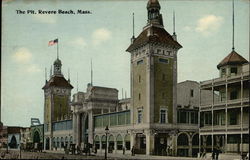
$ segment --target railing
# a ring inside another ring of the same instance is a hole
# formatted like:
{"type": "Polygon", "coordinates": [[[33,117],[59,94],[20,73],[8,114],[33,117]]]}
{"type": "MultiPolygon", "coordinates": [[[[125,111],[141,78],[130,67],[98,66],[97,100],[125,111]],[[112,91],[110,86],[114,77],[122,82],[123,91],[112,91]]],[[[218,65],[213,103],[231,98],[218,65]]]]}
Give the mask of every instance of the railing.
{"type": "MultiPolygon", "coordinates": [[[[242,102],[248,102],[249,102],[249,98],[245,98],[241,99],[228,100],[227,103],[228,105],[232,105],[236,104],[241,103],[241,101],[242,100],[242,102]]],[[[213,105],[214,107],[224,105],[226,105],[226,101],[217,101],[219,102],[215,102],[213,105]]],[[[209,107],[213,104],[209,103],[211,104],[201,104],[201,107],[204,108],[209,107]]]]}
{"type": "Polygon", "coordinates": [[[211,80],[208,80],[200,82],[201,86],[203,86],[207,85],[212,84],[213,80],[215,84],[216,83],[224,81],[227,79],[228,81],[239,78],[242,76],[245,77],[243,76],[248,76],[249,75],[249,71],[247,72],[243,72],[242,74],[232,75],[231,75],[227,77],[223,77],[215,78],[211,80]]]}

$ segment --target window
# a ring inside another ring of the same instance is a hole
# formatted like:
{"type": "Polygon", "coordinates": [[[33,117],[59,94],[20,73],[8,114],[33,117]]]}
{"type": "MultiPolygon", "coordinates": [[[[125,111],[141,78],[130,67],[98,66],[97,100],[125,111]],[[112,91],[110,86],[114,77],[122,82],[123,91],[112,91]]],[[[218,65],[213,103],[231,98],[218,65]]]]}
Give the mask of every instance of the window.
{"type": "Polygon", "coordinates": [[[206,112],[205,115],[205,124],[210,125],[212,124],[212,116],[211,112],[206,112]]]}
{"type": "Polygon", "coordinates": [[[198,112],[191,112],[191,123],[194,124],[198,124],[198,112]]]}
{"type": "Polygon", "coordinates": [[[141,81],[141,76],[139,74],[138,80],[140,84],[141,81]]]}
{"type": "Polygon", "coordinates": [[[159,62],[166,63],[168,63],[168,59],[159,58],[159,62]]]}
{"type": "Polygon", "coordinates": [[[221,76],[225,76],[226,74],[226,70],[227,69],[223,68],[221,70],[221,76]]]}
{"type": "Polygon", "coordinates": [[[221,124],[221,125],[225,125],[225,113],[222,113],[221,116],[221,120],[220,118],[221,124]]]}
{"type": "Polygon", "coordinates": [[[138,123],[141,123],[142,121],[142,110],[138,110],[138,123]]]}
{"type": "Polygon", "coordinates": [[[181,110],[179,111],[177,112],[179,112],[178,115],[178,122],[181,123],[188,123],[187,118],[188,118],[187,113],[188,115],[188,112],[181,110]]]}
{"type": "Polygon", "coordinates": [[[231,144],[235,144],[240,143],[240,134],[237,135],[235,134],[231,135],[228,135],[228,142],[226,143],[231,144]]]}
{"type": "Polygon", "coordinates": [[[221,101],[225,101],[226,100],[226,96],[225,92],[221,92],[220,95],[220,99],[221,101]]]}
{"type": "Polygon", "coordinates": [[[192,88],[190,91],[190,96],[193,97],[194,97],[194,90],[192,88]]]}
{"type": "Polygon", "coordinates": [[[166,75],[164,74],[162,74],[162,80],[165,81],[166,79],[166,75]]]}
{"type": "Polygon", "coordinates": [[[232,125],[237,125],[237,113],[233,112],[231,112],[230,115],[229,120],[229,124],[232,125]]]}
{"type": "Polygon", "coordinates": [[[230,100],[238,99],[237,98],[237,91],[234,91],[230,92],[230,100]]]}
{"type": "Polygon", "coordinates": [[[231,70],[231,74],[237,74],[237,67],[232,67],[231,70]]]}
{"type": "Polygon", "coordinates": [[[139,93],[138,99],[140,100],[141,98],[141,94],[139,93]]]}
{"type": "Polygon", "coordinates": [[[137,65],[142,64],[143,64],[143,60],[139,60],[138,62],[137,60],[137,65]]]}
{"type": "Polygon", "coordinates": [[[166,110],[165,109],[161,109],[160,112],[160,123],[166,123],[166,110]]]}

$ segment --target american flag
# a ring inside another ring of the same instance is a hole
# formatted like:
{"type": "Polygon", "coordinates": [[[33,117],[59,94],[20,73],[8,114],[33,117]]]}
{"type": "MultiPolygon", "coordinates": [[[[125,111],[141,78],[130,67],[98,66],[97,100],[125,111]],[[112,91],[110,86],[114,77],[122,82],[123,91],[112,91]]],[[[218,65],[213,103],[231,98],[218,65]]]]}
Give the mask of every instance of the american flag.
{"type": "Polygon", "coordinates": [[[58,43],[58,39],[53,40],[49,41],[48,46],[51,46],[57,43],[58,43]]]}

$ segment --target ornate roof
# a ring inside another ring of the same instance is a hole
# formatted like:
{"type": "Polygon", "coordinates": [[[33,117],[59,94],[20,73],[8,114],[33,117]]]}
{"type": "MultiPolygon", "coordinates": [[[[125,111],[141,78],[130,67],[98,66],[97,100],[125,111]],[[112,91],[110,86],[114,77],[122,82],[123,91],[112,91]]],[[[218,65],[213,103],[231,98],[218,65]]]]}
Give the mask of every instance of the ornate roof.
{"type": "Polygon", "coordinates": [[[228,65],[234,65],[248,63],[248,61],[243,57],[233,50],[230,54],[225,57],[217,66],[218,69],[223,66],[228,65]]]}
{"type": "Polygon", "coordinates": [[[61,60],[58,59],[58,58],[54,61],[54,65],[58,64],[61,65],[62,65],[61,60]]]}
{"type": "Polygon", "coordinates": [[[52,78],[46,83],[42,89],[46,89],[52,86],[61,87],[72,89],[73,89],[73,86],[62,76],[52,76],[54,77],[50,77],[52,78]]]}
{"type": "Polygon", "coordinates": [[[182,48],[182,47],[178,42],[174,40],[172,36],[163,28],[158,27],[154,26],[151,26],[149,27],[141,32],[141,33],[127,49],[126,51],[130,51],[129,52],[137,48],[138,47],[147,43],[153,42],[165,44],[170,45],[178,49],[182,48]],[[149,34],[150,33],[152,34],[149,34]]]}
{"type": "Polygon", "coordinates": [[[147,4],[147,8],[156,7],[156,8],[160,8],[160,4],[159,4],[158,0],[149,0],[147,4]]]}

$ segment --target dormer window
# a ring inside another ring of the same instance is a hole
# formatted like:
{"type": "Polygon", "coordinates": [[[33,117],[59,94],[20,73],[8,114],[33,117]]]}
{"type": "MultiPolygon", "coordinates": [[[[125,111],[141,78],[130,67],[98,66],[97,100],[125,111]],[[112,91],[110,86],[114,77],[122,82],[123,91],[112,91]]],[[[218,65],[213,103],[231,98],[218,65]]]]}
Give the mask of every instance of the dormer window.
{"type": "Polygon", "coordinates": [[[237,72],[237,67],[231,67],[231,74],[235,74],[236,76],[237,72]]]}
{"type": "Polygon", "coordinates": [[[226,70],[227,69],[223,68],[221,70],[221,75],[222,77],[226,75],[226,70]]]}

